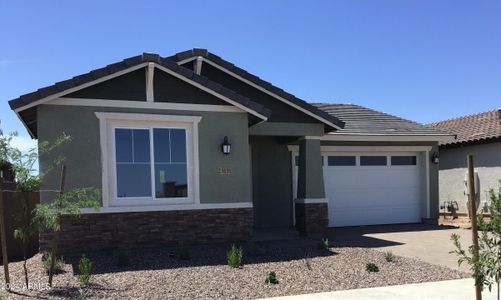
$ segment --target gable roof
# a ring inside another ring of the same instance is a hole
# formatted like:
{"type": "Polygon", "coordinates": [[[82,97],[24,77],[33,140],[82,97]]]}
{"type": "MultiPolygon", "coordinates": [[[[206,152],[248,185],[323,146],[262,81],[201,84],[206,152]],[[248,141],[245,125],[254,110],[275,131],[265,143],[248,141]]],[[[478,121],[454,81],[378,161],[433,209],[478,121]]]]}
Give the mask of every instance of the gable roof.
{"type": "Polygon", "coordinates": [[[123,60],[72,78],[37,90],[37,91],[23,95],[15,99],[9,101],[10,108],[15,111],[29,133],[34,139],[37,135],[36,120],[36,113],[35,106],[85,87],[98,83],[105,79],[124,74],[146,66],[149,63],[154,63],[156,67],[172,73],[194,85],[198,85],[214,93],[224,100],[243,109],[261,119],[266,120],[271,114],[271,110],[256,102],[231,90],[216,82],[210,80],[206,77],[198,75],[192,71],[179,65],[172,61],[161,57],[157,54],[143,53],[144,54],[128,58],[123,60]]]}
{"type": "Polygon", "coordinates": [[[122,72],[145,63],[154,63],[171,71],[214,92],[230,99],[248,108],[265,118],[270,116],[271,111],[259,104],[226,88],[220,84],[210,80],[208,78],[195,74],[194,72],[156,54],[148,53],[124,59],[119,62],[111,64],[99,69],[93,70],[89,72],[64,81],[58,82],[50,86],[45,87],[31,93],[23,95],[15,99],[8,101],[11,109],[18,111],[25,107],[32,105],[51,96],[55,96],[59,94],[67,92],[73,88],[81,86],[120,72],[122,72]]]}
{"type": "Polygon", "coordinates": [[[442,130],[448,132],[457,136],[456,140],[446,143],[442,143],[442,145],[448,145],[475,142],[481,142],[497,138],[501,138],[501,109],[496,109],[491,111],[469,115],[447,120],[429,124],[430,127],[442,130]]]}
{"type": "Polygon", "coordinates": [[[274,96],[280,100],[284,99],[291,105],[328,125],[338,129],[343,128],[344,124],[340,119],[319,109],[307,102],[295,96],[248,72],[238,67],[232,63],[210,52],[207,49],[196,48],[181,52],[167,58],[181,64],[194,60],[198,57],[201,57],[205,61],[213,65],[216,65],[256,85],[274,96]]]}
{"type": "Polygon", "coordinates": [[[451,139],[451,134],[432,128],[427,127],[418,123],[378,111],[353,104],[314,103],[312,104],[322,110],[337,117],[345,123],[344,128],[329,134],[331,136],[390,136],[423,137],[424,139],[435,140],[431,137],[442,137],[446,139],[451,139]]]}

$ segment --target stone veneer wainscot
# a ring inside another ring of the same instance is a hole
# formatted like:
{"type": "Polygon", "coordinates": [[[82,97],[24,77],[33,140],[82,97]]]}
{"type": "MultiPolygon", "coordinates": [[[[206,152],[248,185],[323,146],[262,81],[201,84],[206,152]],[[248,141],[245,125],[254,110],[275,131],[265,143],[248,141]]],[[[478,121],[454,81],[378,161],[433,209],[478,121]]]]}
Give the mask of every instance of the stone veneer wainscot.
{"type": "MultiPolygon", "coordinates": [[[[64,216],[61,221],[60,254],[65,255],[120,248],[155,247],[174,245],[186,243],[194,244],[199,243],[233,241],[249,239],[252,235],[253,221],[253,208],[229,208],[227,209],[207,209],[145,212],[101,213],[84,214],[78,217],[64,216]]],[[[51,233],[40,233],[40,250],[46,250],[50,244],[51,233]]]]}

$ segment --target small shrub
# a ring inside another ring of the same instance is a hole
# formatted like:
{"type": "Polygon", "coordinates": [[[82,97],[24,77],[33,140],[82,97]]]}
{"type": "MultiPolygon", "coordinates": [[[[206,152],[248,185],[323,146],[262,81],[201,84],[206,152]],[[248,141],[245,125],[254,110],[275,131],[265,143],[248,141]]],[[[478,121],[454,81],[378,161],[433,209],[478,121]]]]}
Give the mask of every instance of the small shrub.
{"type": "Polygon", "coordinates": [[[86,285],[89,283],[91,276],[92,262],[84,255],[82,255],[81,259],[80,259],[78,267],[79,273],[79,278],[80,282],[84,285],[86,285]]]}
{"type": "Polygon", "coordinates": [[[319,248],[325,250],[329,250],[329,242],[328,238],[322,238],[319,243],[319,248]]]}
{"type": "MultiPolygon", "coordinates": [[[[42,256],[42,264],[45,271],[48,276],[51,263],[52,257],[50,253],[51,252],[44,252],[42,256]]],[[[53,273],[56,274],[61,274],[63,271],[64,265],[65,263],[62,257],[56,259],[54,263],[54,268],[53,273]]]]}
{"type": "Polygon", "coordinates": [[[391,251],[387,251],[389,252],[384,252],[384,257],[387,262],[392,262],[394,261],[396,257],[395,256],[391,251]]]}
{"type": "Polygon", "coordinates": [[[185,246],[181,246],[178,250],[178,254],[177,252],[178,257],[182,260],[187,260],[191,259],[191,256],[189,247],[185,246]]]}
{"type": "Polygon", "coordinates": [[[269,272],[267,276],[266,277],[265,283],[270,284],[278,284],[279,282],[278,280],[275,272],[269,272]]]}
{"type": "Polygon", "coordinates": [[[120,267],[124,267],[129,265],[130,263],[129,257],[128,257],[126,252],[125,251],[121,249],[118,249],[113,251],[113,258],[116,265],[120,267]]]}
{"type": "Polygon", "coordinates": [[[227,262],[230,267],[237,268],[241,266],[242,265],[243,251],[241,247],[239,248],[238,248],[233,244],[229,251],[227,253],[227,262]]]}
{"type": "Polygon", "coordinates": [[[376,264],[372,263],[367,263],[366,266],[366,271],[369,272],[379,272],[379,268],[376,264]]]}

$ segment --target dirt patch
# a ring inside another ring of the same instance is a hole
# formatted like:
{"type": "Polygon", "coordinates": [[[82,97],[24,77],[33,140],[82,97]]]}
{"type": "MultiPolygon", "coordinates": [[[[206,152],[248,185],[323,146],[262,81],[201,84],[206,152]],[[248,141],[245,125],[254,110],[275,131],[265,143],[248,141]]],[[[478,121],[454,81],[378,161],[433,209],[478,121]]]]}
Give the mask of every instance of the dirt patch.
{"type": "MultiPolygon", "coordinates": [[[[328,251],[319,249],[316,241],[306,239],[286,242],[267,242],[244,245],[244,264],[242,268],[232,268],[226,265],[226,252],[229,245],[211,245],[177,249],[171,248],[128,251],[126,257],[129,263],[125,266],[118,266],[116,254],[102,252],[87,255],[93,262],[93,274],[90,285],[81,288],[78,280],[77,271],[78,257],[65,258],[64,272],[54,277],[54,288],[47,290],[26,290],[15,286],[14,293],[0,292],[0,299],[34,298],[76,298],[81,297],[89,299],[103,298],[124,299],[249,299],[339,290],[465,278],[468,274],[404,257],[396,257],[395,262],[386,262],[382,252],[369,249],[357,248],[332,248],[328,251]],[[265,284],[266,275],[271,271],[276,272],[279,284],[265,284]],[[376,263],[380,271],[376,273],[369,273],[364,269],[368,262],[376,263]]],[[[47,277],[41,265],[41,255],[37,255],[29,260],[30,278],[32,283],[46,284],[47,277]]],[[[10,264],[12,283],[23,284],[22,262],[10,264]]],[[[3,268],[0,274],[3,279],[3,268]]]]}

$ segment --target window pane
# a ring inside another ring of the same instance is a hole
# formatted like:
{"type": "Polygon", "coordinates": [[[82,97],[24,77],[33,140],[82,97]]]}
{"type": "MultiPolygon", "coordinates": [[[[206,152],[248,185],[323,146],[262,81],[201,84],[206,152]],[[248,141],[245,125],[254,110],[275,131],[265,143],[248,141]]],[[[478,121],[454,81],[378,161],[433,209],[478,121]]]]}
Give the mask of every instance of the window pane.
{"type": "Polygon", "coordinates": [[[356,164],[356,157],[354,156],[328,156],[328,166],[355,166],[356,164]]]}
{"type": "Polygon", "coordinates": [[[360,159],[360,165],[363,166],[383,166],[387,165],[387,157],[385,156],[361,156],[360,159]]]}
{"type": "Polygon", "coordinates": [[[417,159],[416,161],[416,156],[392,156],[391,159],[391,165],[416,165],[417,159]]]}
{"type": "Polygon", "coordinates": [[[116,162],[133,162],[132,153],[132,129],[115,129],[115,136],[116,158],[116,162]]]}
{"type": "Polygon", "coordinates": [[[186,162],[186,133],[185,129],[170,129],[171,154],[171,161],[174,162],[186,162]]]}
{"type": "Polygon", "coordinates": [[[167,163],[171,162],[170,155],[171,157],[170,150],[170,138],[169,129],[153,128],[154,144],[154,152],[155,162],[167,163]]]}
{"type": "Polygon", "coordinates": [[[188,192],[187,191],[187,165],[184,163],[177,163],[175,164],[155,164],[155,187],[156,191],[155,194],[157,198],[187,197],[188,192]]]}
{"type": "Polygon", "coordinates": [[[150,163],[150,148],[149,129],[135,129],[131,132],[133,133],[134,155],[134,162],[145,162],[150,163]]]}
{"type": "Polygon", "coordinates": [[[143,163],[139,164],[126,163],[122,164],[118,163],[117,166],[117,195],[119,198],[128,197],[151,197],[151,181],[150,164],[143,163]]]}

